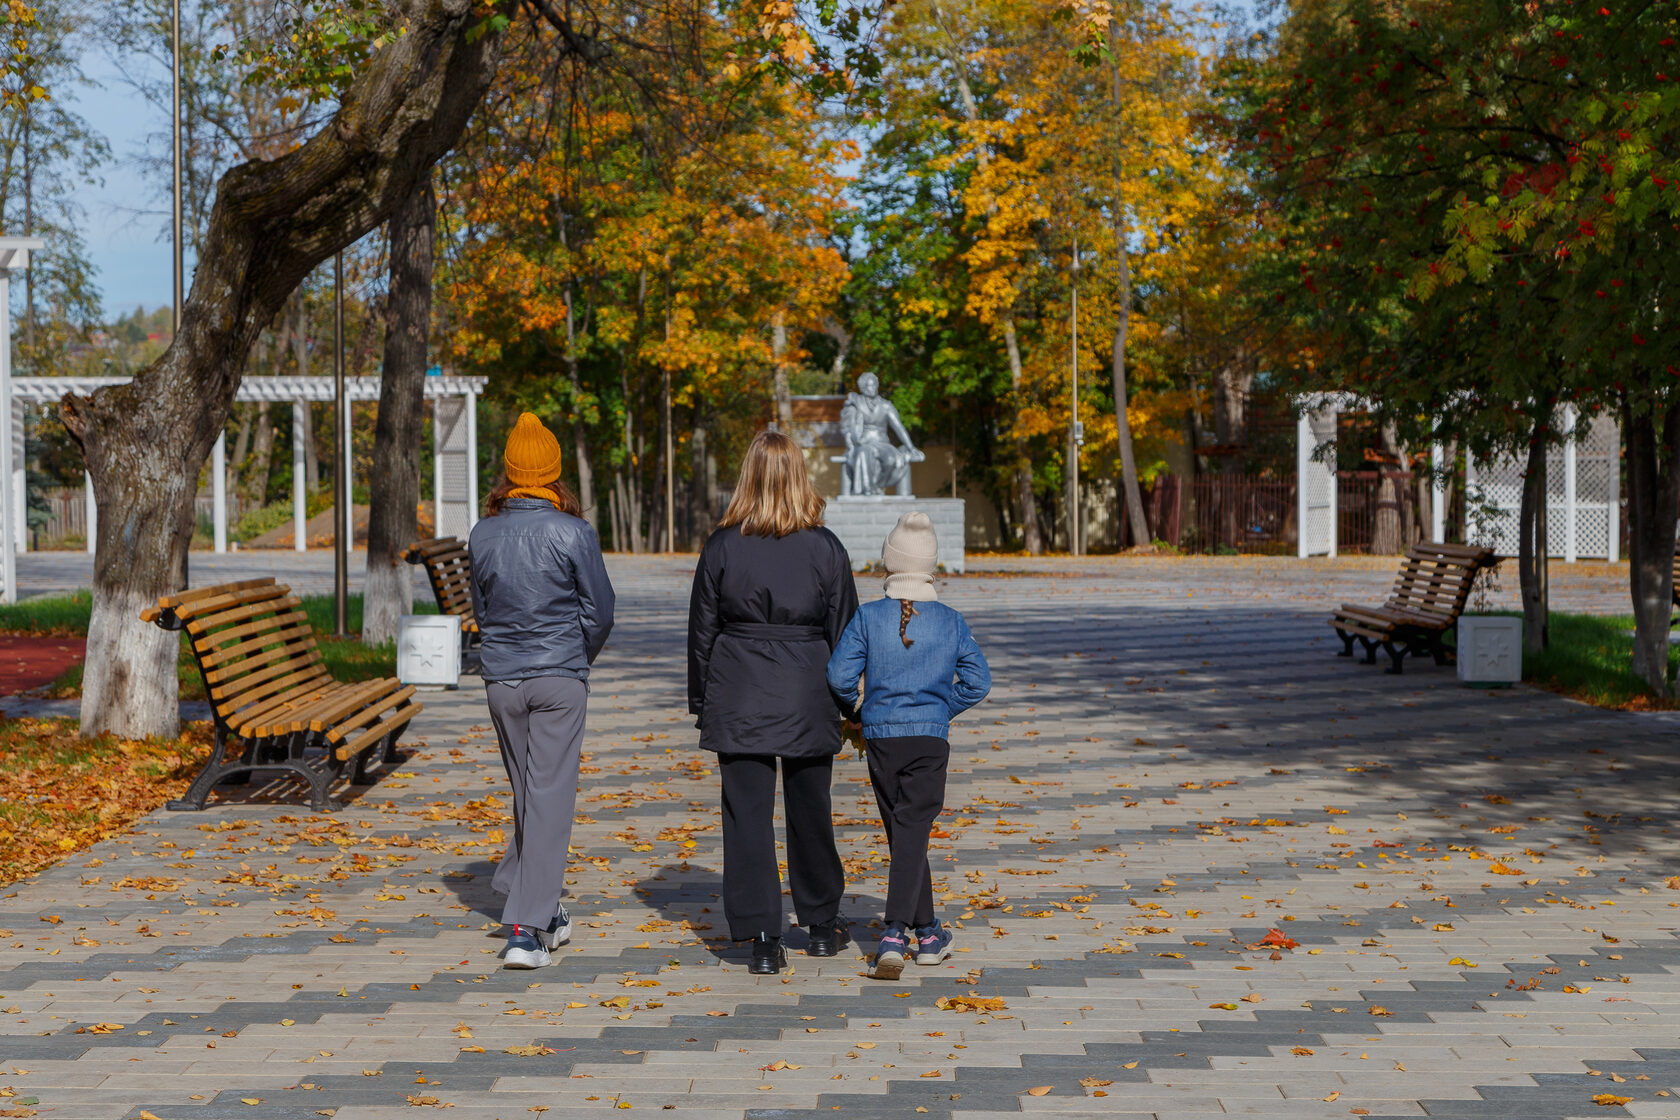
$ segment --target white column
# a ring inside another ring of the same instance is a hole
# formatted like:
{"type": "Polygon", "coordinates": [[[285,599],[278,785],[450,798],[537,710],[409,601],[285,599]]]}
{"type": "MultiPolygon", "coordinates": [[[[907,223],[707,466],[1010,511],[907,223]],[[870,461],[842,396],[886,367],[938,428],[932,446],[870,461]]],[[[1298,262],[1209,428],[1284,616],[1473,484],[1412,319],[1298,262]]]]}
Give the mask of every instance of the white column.
{"type": "Polygon", "coordinates": [[[1619,425],[1608,419],[1599,422],[1613,424],[1616,431],[1615,443],[1609,450],[1608,492],[1606,506],[1607,560],[1613,564],[1619,561],[1619,543],[1620,501],[1619,486],[1620,434],[1619,425]]]}
{"type": "Polygon", "coordinates": [[[432,427],[434,460],[433,475],[433,536],[438,537],[445,535],[442,528],[443,522],[443,446],[441,439],[442,419],[441,398],[434,398],[432,402],[433,423],[432,427]]]}
{"type": "Polygon", "coordinates": [[[27,477],[25,412],[23,402],[14,398],[11,402],[11,481],[13,497],[13,514],[18,553],[28,552],[29,538],[27,519],[27,477]]]}
{"type": "MultiPolygon", "coordinates": [[[[0,267],[0,448],[10,449],[12,417],[10,405],[12,398],[10,338],[9,271],[0,267]]],[[[12,489],[9,484],[0,487],[0,601],[11,604],[17,600],[17,578],[12,489]]]]}
{"type": "Polygon", "coordinates": [[[478,519],[479,505],[479,495],[477,454],[476,393],[469,389],[465,396],[467,447],[467,497],[468,501],[467,520],[469,531],[478,519]]]}
{"type": "Polygon", "coordinates": [[[86,550],[91,556],[97,553],[97,507],[91,474],[84,470],[84,490],[86,533],[86,550]]]}
{"type": "Polygon", "coordinates": [[[1309,537],[1309,471],[1312,465],[1310,457],[1313,445],[1312,431],[1307,413],[1297,417],[1297,558],[1305,558],[1313,554],[1309,537]]]}
{"type": "Polygon", "coordinates": [[[1297,496],[1298,556],[1337,555],[1337,479],[1334,463],[1321,462],[1314,457],[1320,447],[1335,442],[1339,404],[1330,399],[1306,411],[1299,417],[1297,429],[1297,496]]]}
{"type": "Polygon", "coordinates": [[[311,411],[309,402],[295,399],[292,403],[293,415],[292,460],[294,533],[294,550],[301,552],[307,550],[307,496],[304,479],[306,468],[305,445],[304,441],[311,425],[311,411]]]}
{"type": "Polygon", "coordinates": [[[1444,449],[1441,444],[1434,442],[1431,446],[1430,459],[1432,475],[1431,480],[1431,521],[1432,539],[1436,542],[1444,542],[1446,533],[1446,493],[1443,478],[1445,469],[1444,460],[1444,449]]]}
{"type": "Polygon", "coordinates": [[[213,515],[213,550],[217,553],[226,553],[227,547],[226,467],[225,432],[219,434],[213,446],[211,463],[213,515]]]}
{"type": "Polygon", "coordinates": [[[1565,539],[1564,544],[1565,562],[1575,563],[1578,555],[1577,478],[1577,443],[1575,437],[1577,413],[1573,405],[1565,405],[1562,419],[1564,443],[1565,502],[1565,539]]]}

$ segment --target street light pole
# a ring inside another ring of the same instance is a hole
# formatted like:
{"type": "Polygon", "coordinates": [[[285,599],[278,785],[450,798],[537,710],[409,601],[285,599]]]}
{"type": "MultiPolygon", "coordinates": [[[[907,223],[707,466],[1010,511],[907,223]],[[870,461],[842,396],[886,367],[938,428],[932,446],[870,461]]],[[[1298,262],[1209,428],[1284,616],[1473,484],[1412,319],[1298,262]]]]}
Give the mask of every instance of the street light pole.
{"type": "Polygon", "coordinates": [[[174,0],[172,22],[172,126],[173,148],[173,237],[174,248],[172,332],[178,332],[181,318],[184,286],[184,266],[180,79],[181,65],[180,0],[174,0]]]}
{"type": "Polygon", "coordinates": [[[1070,553],[1075,556],[1081,555],[1081,524],[1079,486],[1079,455],[1083,440],[1083,427],[1079,414],[1078,284],[1080,269],[1079,251],[1076,237],[1073,243],[1071,298],[1071,335],[1072,339],[1071,358],[1071,415],[1069,471],[1070,487],[1069,525],[1070,553]]]}
{"type": "Polygon", "coordinates": [[[333,477],[334,481],[334,609],[335,637],[347,637],[348,538],[350,518],[346,505],[346,494],[350,482],[348,436],[349,431],[343,353],[343,258],[340,252],[335,254],[334,273],[334,331],[335,449],[333,477]]]}
{"type": "MultiPolygon", "coordinates": [[[[170,345],[174,345],[179,334],[184,300],[184,262],[180,77],[181,65],[180,0],[174,0],[172,7],[172,83],[173,243],[172,328],[170,345]]],[[[190,547],[183,553],[182,590],[190,585],[190,547]]]]}

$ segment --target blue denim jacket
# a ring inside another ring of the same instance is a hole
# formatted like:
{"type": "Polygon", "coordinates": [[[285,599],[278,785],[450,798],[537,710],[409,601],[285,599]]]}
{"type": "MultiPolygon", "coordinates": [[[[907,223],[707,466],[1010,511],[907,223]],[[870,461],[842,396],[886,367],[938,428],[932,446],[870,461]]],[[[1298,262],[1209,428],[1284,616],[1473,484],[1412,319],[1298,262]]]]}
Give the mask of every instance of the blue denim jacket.
{"type": "Polygon", "coordinates": [[[860,714],[865,738],[920,736],[948,738],[951,719],[983,700],[992,686],[989,667],[961,613],[938,602],[916,603],[917,615],[910,619],[905,633],[914,644],[906,648],[900,636],[901,605],[898,599],[885,598],[861,606],[842,634],[827,666],[828,685],[845,712],[860,714]],[[864,678],[861,712],[858,703],[860,677],[864,678]]]}

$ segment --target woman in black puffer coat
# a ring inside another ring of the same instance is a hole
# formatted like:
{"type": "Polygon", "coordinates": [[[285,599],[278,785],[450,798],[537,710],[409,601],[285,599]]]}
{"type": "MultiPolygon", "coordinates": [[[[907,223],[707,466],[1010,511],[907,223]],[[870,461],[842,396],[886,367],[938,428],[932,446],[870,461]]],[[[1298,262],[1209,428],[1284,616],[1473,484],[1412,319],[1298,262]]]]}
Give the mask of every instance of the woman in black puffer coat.
{"type": "Polygon", "coordinates": [[[833,757],[841,750],[840,713],[826,685],[826,663],[859,603],[846,549],[821,523],[823,501],[812,488],[799,446],[786,435],[766,430],[749,447],[732,501],[700,557],[693,585],[689,631],[689,711],[698,717],[701,748],[718,753],[721,778],[724,855],[723,902],[732,938],[753,941],[751,972],[772,975],[787,964],[780,940],[783,921],[773,822],[777,770],[781,771],[787,834],[788,878],[798,922],[809,928],[811,956],[833,956],[850,941],[839,907],[845,882],[833,835],[830,791],[833,757]]]}

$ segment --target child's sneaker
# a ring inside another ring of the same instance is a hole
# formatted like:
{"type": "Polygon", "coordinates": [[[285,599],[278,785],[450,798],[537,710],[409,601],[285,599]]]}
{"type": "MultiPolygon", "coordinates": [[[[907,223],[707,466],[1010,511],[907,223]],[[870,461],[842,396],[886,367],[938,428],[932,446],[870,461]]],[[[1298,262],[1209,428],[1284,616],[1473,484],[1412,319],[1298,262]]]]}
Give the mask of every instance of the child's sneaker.
{"type": "Polygon", "coordinates": [[[915,932],[915,961],[917,965],[930,966],[942,963],[952,955],[953,934],[937,920],[930,925],[918,928],[915,932]]]}
{"type": "Polygon", "coordinates": [[[893,980],[900,978],[906,963],[906,957],[910,951],[910,939],[904,927],[895,925],[890,927],[880,940],[871,974],[872,978],[893,980]]]}
{"type": "Polygon", "coordinates": [[[557,914],[551,921],[546,929],[535,931],[536,935],[546,949],[552,950],[569,940],[571,929],[571,919],[563,903],[557,903],[557,914]]]}
{"type": "Polygon", "coordinates": [[[502,954],[503,969],[533,969],[547,966],[551,961],[550,954],[533,928],[515,924],[502,954]]]}

